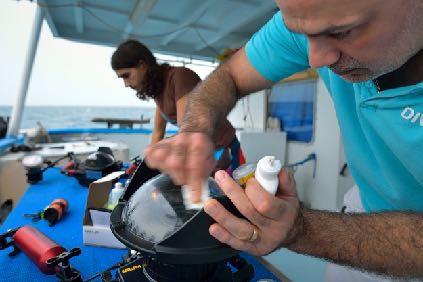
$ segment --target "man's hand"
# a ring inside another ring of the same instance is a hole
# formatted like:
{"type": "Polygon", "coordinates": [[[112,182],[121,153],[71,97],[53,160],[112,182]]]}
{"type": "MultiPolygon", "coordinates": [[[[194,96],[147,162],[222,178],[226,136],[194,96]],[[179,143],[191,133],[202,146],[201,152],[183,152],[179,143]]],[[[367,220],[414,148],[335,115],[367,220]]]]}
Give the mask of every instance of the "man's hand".
{"type": "Polygon", "coordinates": [[[271,252],[283,244],[288,243],[294,239],[298,231],[295,225],[296,220],[299,214],[299,201],[296,194],[295,186],[295,182],[292,175],[283,170],[279,175],[279,189],[275,197],[262,188],[258,182],[253,178],[248,181],[245,191],[228,175],[223,171],[217,171],[215,178],[221,188],[230,199],[236,207],[248,220],[239,218],[230,213],[217,201],[213,199],[208,201],[203,209],[217,222],[209,227],[210,234],[223,243],[229,244],[232,248],[248,252],[259,256],[267,254],[271,252]],[[254,228],[258,236],[255,240],[254,235],[254,228]]]}
{"type": "Polygon", "coordinates": [[[202,133],[198,133],[182,132],[171,138],[165,139],[147,148],[144,153],[146,162],[151,168],[155,168],[167,174],[171,177],[175,184],[179,185],[186,184],[192,188],[192,192],[191,196],[194,203],[200,201],[202,185],[203,181],[209,177],[216,164],[213,151],[214,146],[209,136],[202,133]]]}

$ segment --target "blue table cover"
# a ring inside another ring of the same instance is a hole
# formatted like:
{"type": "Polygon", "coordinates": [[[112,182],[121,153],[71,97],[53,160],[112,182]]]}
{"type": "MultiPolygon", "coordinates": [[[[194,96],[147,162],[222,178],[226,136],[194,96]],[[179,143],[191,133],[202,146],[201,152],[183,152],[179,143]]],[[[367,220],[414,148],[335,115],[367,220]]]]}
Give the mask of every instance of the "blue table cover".
{"type": "MultiPolygon", "coordinates": [[[[0,228],[1,234],[10,229],[27,225],[32,225],[54,241],[68,250],[76,247],[81,248],[82,252],[79,256],[75,257],[70,260],[72,266],[81,272],[84,280],[102,271],[120,261],[122,256],[126,254],[126,250],[89,246],[83,245],[82,236],[82,223],[88,190],[80,185],[75,179],[61,174],[59,168],[51,168],[46,171],[42,181],[36,184],[30,186],[15,208],[0,228]],[[49,227],[47,221],[32,222],[31,219],[24,218],[23,214],[28,213],[34,213],[42,209],[52,202],[55,198],[64,198],[68,200],[69,204],[69,210],[65,217],[53,227],[49,227]]],[[[14,257],[7,256],[13,249],[9,248],[0,252],[0,281],[59,281],[54,275],[46,275],[41,272],[23,252],[14,257]]],[[[254,266],[256,274],[253,281],[257,281],[261,279],[271,279],[278,282],[278,277],[273,275],[270,271],[255,258],[243,252],[242,256],[250,262],[254,266]]],[[[13,187],[8,187],[8,189],[13,189],[13,187]]]]}

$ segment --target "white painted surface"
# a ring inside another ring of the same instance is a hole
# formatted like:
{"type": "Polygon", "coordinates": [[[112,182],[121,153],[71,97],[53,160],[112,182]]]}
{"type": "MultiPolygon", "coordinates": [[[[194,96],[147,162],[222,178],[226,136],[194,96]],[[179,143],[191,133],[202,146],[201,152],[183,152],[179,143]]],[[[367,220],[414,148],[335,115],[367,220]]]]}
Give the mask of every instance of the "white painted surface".
{"type": "Polygon", "coordinates": [[[97,140],[99,141],[78,141],[72,142],[50,143],[36,145],[42,148],[36,152],[37,155],[41,155],[43,157],[59,157],[71,152],[77,155],[84,155],[96,152],[100,147],[108,147],[112,150],[128,150],[128,146],[123,143],[118,143],[107,141],[97,140]]]}
{"type": "Polygon", "coordinates": [[[129,152],[128,155],[128,159],[123,159],[123,161],[129,160],[139,155],[142,159],[144,156],[144,150],[150,143],[151,138],[151,134],[143,133],[136,134],[114,133],[89,133],[87,134],[76,134],[60,135],[56,135],[53,137],[57,139],[70,140],[76,140],[80,139],[87,140],[105,140],[116,143],[121,144],[125,144],[128,148],[129,152]]]}
{"type": "Polygon", "coordinates": [[[122,143],[127,145],[129,149],[129,160],[139,155],[143,158],[144,156],[144,149],[150,144],[150,140],[151,134],[95,134],[95,136],[102,140],[107,140],[113,142],[122,143]]]}
{"type": "MultiPolygon", "coordinates": [[[[83,161],[88,155],[97,151],[99,147],[110,147],[116,160],[120,160],[127,163],[129,159],[128,151],[129,152],[128,146],[123,142],[118,143],[114,142],[99,140],[91,140],[89,141],[80,141],[37,144],[42,149],[30,152],[26,152],[8,153],[0,157],[0,163],[12,161],[21,160],[26,156],[31,155],[40,155],[46,160],[54,161],[59,158],[65,156],[70,152],[74,153],[78,160],[83,161]]],[[[58,163],[58,165],[62,165],[68,162],[68,158],[58,163]]]]}
{"type": "Polygon", "coordinates": [[[339,163],[341,148],[341,139],[340,132],[332,100],[322,80],[318,78],[317,85],[314,137],[312,142],[307,144],[296,142],[288,142],[287,151],[287,162],[292,163],[303,159],[311,152],[315,152],[317,156],[316,169],[316,175],[313,179],[313,167],[311,162],[301,167],[299,167],[295,175],[300,198],[311,207],[317,209],[337,210],[337,197],[339,169],[339,163]]]}
{"type": "MultiPolygon", "coordinates": [[[[300,142],[287,142],[287,148],[286,163],[294,163],[304,159],[312,152],[316,153],[317,158],[315,179],[313,176],[313,163],[309,162],[302,166],[298,167],[295,176],[299,198],[308,206],[315,209],[334,210],[338,209],[338,199],[343,197],[343,191],[339,190],[338,186],[342,181],[339,176],[339,172],[343,162],[343,155],[340,132],[332,101],[322,81],[323,80],[317,79],[317,91],[315,107],[315,124],[313,141],[308,144],[300,142]]],[[[266,260],[284,273],[287,277],[293,281],[323,281],[324,273],[326,265],[325,261],[294,253],[285,249],[281,249],[265,257],[266,260]]]]}
{"type": "MultiPolygon", "coordinates": [[[[344,175],[339,175],[338,180],[338,185],[336,201],[336,205],[339,210],[342,208],[344,199],[344,195],[349,191],[351,187],[355,186],[355,183],[349,170],[347,166],[344,175]]],[[[344,155],[343,148],[343,144],[341,144],[340,152],[339,167],[339,173],[346,162],[345,153],[344,155]]]]}
{"type": "Polygon", "coordinates": [[[243,152],[247,162],[257,163],[259,160],[265,156],[274,156],[284,164],[285,164],[286,142],[286,132],[272,132],[244,131],[240,131],[239,134],[241,146],[243,152]]]}
{"type": "Polygon", "coordinates": [[[235,128],[251,129],[255,129],[260,131],[264,131],[266,122],[267,108],[267,92],[268,91],[264,90],[248,96],[238,101],[236,105],[233,109],[228,116],[228,119],[232,124],[235,128]]]}

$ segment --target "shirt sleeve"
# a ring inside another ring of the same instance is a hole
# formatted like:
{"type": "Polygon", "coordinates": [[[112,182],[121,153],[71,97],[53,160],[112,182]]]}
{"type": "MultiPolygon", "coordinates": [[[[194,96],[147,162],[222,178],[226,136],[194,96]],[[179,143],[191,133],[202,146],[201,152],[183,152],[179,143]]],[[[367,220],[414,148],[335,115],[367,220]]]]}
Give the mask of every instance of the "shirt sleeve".
{"type": "Polygon", "coordinates": [[[182,97],[192,91],[195,87],[201,80],[199,76],[193,71],[187,68],[183,67],[181,67],[176,70],[174,74],[174,81],[175,97],[175,101],[177,101],[182,97]]]}
{"type": "Polygon", "coordinates": [[[260,30],[253,35],[246,45],[246,55],[252,65],[262,76],[271,81],[276,82],[297,72],[305,70],[309,68],[308,57],[308,45],[306,37],[303,35],[289,31],[285,25],[282,17],[282,13],[279,10],[260,30]]]}

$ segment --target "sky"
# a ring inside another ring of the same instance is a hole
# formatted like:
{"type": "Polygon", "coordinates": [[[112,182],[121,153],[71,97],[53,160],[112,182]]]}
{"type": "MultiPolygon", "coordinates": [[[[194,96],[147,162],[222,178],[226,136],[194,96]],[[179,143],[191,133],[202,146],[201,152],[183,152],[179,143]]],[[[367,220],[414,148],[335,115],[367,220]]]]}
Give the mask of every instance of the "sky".
{"type": "MultiPolygon", "coordinates": [[[[73,42],[58,38],[54,38],[45,20],[44,21],[39,40],[38,47],[34,63],[26,101],[26,105],[45,105],[52,106],[57,105],[80,106],[154,106],[154,101],[144,102],[136,98],[134,91],[124,87],[123,81],[117,78],[115,73],[110,67],[110,58],[115,48],[73,42]]],[[[28,1],[0,0],[0,7],[0,106],[9,105],[13,106],[19,91],[24,69],[24,64],[29,43],[33,22],[35,15],[36,4],[28,1]]],[[[190,66],[189,67],[198,73],[202,79],[213,69],[210,67],[190,66]]]]}

